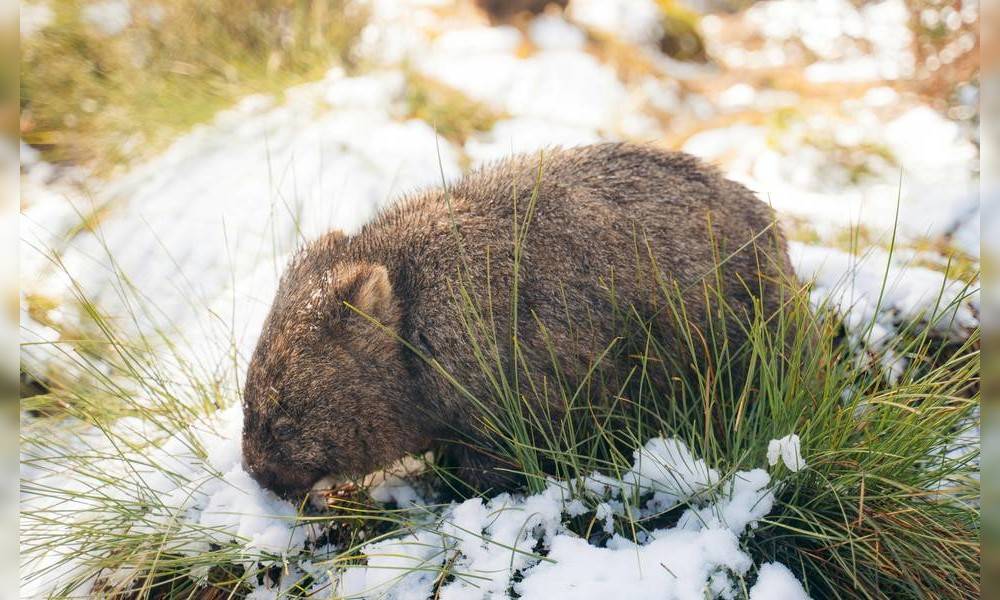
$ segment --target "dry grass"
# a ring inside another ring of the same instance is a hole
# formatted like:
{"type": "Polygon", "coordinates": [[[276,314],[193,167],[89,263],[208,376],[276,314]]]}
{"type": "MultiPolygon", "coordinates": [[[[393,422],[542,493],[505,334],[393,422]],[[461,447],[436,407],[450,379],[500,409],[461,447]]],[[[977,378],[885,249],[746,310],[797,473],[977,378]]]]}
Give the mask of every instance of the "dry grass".
{"type": "Polygon", "coordinates": [[[485,105],[469,98],[463,93],[440,82],[411,70],[407,72],[405,101],[408,117],[422,120],[434,127],[439,135],[459,145],[463,144],[472,134],[489,131],[502,115],[485,105]]]}
{"type": "Polygon", "coordinates": [[[131,1],[131,22],[122,31],[104,31],[80,3],[67,0],[48,2],[54,17],[46,27],[23,41],[21,56],[21,135],[26,142],[41,149],[46,160],[86,165],[103,175],[156,152],[180,133],[208,119],[240,97],[252,93],[278,93],[296,83],[320,77],[331,65],[351,63],[351,51],[365,19],[364,12],[346,0],[251,0],[180,0],[164,3],[147,0],[131,1]]]}

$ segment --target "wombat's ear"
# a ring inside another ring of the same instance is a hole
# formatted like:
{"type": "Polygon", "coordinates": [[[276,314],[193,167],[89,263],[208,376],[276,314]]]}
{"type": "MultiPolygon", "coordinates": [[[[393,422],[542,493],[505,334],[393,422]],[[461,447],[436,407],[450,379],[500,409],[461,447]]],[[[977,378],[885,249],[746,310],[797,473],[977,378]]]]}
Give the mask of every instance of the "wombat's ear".
{"type": "Polygon", "coordinates": [[[347,307],[348,312],[359,312],[372,318],[384,325],[392,327],[398,324],[399,310],[386,267],[380,264],[356,263],[350,265],[338,274],[336,284],[347,307]]]}

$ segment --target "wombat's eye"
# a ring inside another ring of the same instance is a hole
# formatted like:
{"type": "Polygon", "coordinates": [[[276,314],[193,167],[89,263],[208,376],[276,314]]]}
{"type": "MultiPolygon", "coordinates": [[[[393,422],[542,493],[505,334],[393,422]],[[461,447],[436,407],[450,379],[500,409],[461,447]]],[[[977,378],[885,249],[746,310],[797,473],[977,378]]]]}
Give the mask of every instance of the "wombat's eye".
{"type": "Polygon", "coordinates": [[[272,436],[278,441],[287,441],[293,438],[296,433],[295,428],[291,420],[287,418],[280,418],[273,422],[270,428],[272,436]]]}

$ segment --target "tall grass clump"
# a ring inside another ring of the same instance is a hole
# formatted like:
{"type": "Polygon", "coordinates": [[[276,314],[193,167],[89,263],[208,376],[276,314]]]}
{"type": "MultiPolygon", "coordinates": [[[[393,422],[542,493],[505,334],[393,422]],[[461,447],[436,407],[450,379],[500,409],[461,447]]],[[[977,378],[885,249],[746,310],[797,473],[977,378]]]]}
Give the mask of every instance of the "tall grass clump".
{"type": "MultiPolygon", "coordinates": [[[[607,347],[594,349],[592,362],[582,377],[569,377],[560,348],[550,343],[545,358],[527,355],[516,324],[535,317],[518,300],[538,183],[533,191],[516,200],[512,238],[514,271],[509,290],[471,289],[467,272],[455,273],[453,294],[470,349],[490,397],[466,395],[489,444],[479,449],[501,459],[522,493],[540,491],[549,477],[580,482],[595,471],[620,478],[633,464],[633,450],[658,435],[677,438],[725,475],[766,465],[768,441],[797,433],[808,467],[794,473],[779,464],[771,469],[776,507],[745,540],[755,562],[778,561],[790,568],[814,598],[967,598],[979,593],[979,423],[979,331],[960,342],[946,341],[939,331],[962,297],[896,329],[901,333],[879,350],[906,361],[890,378],[881,361],[868,360],[836,310],[810,298],[809,286],[783,281],[783,309],[773,314],[737,312],[717,290],[726,256],[719,254],[720,273],[706,273],[699,293],[680,289],[665,275],[650,280],[650,294],[658,299],[657,315],[639,314],[633,307],[617,304],[612,318],[619,334],[607,347]],[[713,307],[705,327],[697,329],[686,316],[693,297],[713,307]],[[497,307],[512,311],[509,328],[498,328],[497,307]],[[613,359],[632,365],[623,371],[603,368],[613,359]]],[[[217,440],[238,437],[238,425],[215,418],[238,400],[242,357],[233,352],[231,369],[199,364],[182,351],[173,332],[127,337],[77,289],[78,301],[92,322],[86,353],[65,342],[52,346],[68,376],[43,395],[23,400],[22,459],[22,550],[26,583],[58,582],[47,592],[61,598],[89,589],[96,595],[125,598],[240,598],[257,583],[280,580],[288,598],[331,593],[319,574],[366,561],[365,544],[416,529],[435,527],[435,505],[406,510],[376,503],[362,494],[322,510],[305,503],[280,515],[300,537],[294,553],[255,550],[252,531],[235,532],[191,519],[176,495],[232,482],[219,468],[217,440]],[[311,572],[297,570],[296,561],[309,561],[311,572]]],[[[650,516],[616,516],[615,532],[629,539],[676,523],[686,506],[677,505],[650,516]]],[[[424,480],[443,500],[477,495],[443,463],[432,465],[424,480]]],[[[608,541],[593,512],[567,520],[571,529],[597,546],[608,541]]],[[[472,387],[424,356],[460,390],[472,387]]],[[[460,576],[445,564],[436,575],[438,583],[460,576]]],[[[595,274],[599,281],[614,301],[613,277],[595,274]]],[[[582,484],[574,491],[584,503],[596,504],[582,484]]],[[[644,253],[642,235],[636,232],[636,256],[644,253]]],[[[644,497],[623,499],[638,506],[644,497]]]]}

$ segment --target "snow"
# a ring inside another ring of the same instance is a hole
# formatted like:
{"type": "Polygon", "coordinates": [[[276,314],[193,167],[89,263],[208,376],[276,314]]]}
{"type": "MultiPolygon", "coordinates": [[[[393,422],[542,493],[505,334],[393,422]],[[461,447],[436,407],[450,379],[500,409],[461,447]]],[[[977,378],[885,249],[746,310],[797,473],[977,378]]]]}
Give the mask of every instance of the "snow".
{"type": "Polygon", "coordinates": [[[910,76],[913,71],[913,59],[910,47],[912,36],[908,25],[909,13],[903,0],[884,0],[859,7],[846,0],[826,0],[820,3],[807,0],[769,0],[756,3],[747,11],[747,22],[761,31],[766,37],[764,49],[757,51],[762,54],[793,41],[800,43],[820,59],[806,70],[806,77],[818,82],[872,80],[891,80],[910,76]]]}
{"type": "Polygon", "coordinates": [[[954,123],[926,107],[915,107],[883,123],[873,108],[852,104],[850,112],[842,115],[818,114],[795,121],[778,144],[769,139],[766,127],[741,124],[700,132],[686,141],[684,150],[714,162],[724,161],[724,169],[730,177],[745,184],[785,215],[802,219],[815,226],[821,234],[862,225],[886,245],[894,229],[902,240],[934,239],[950,235],[978,217],[978,181],[975,174],[977,150],[954,123]],[[862,147],[883,148],[890,160],[876,155],[859,164],[837,164],[821,146],[830,144],[847,150],[862,147]]]}
{"type": "Polygon", "coordinates": [[[38,251],[68,246],[62,255],[65,267],[87,298],[116,315],[130,309],[119,288],[122,280],[132,281],[155,310],[143,305],[145,333],[164,328],[186,330],[192,347],[210,364],[222,359],[218,349],[219,313],[231,318],[237,346],[245,355],[251,351],[283,264],[298,245],[334,227],[353,233],[399,193],[436,184],[459,175],[457,152],[424,121],[394,119],[383,108],[397,102],[403,90],[398,75],[379,73],[351,79],[332,72],[330,78],[301,91],[293,102],[274,108],[255,96],[174,144],[167,152],[100,190],[97,200],[53,198],[43,202],[38,195],[22,212],[22,236],[32,247],[25,250],[22,269],[35,275],[23,291],[65,298],[73,284],[38,251]],[[108,203],[114,216],[101,222],[98,229],[64,241],[62,233],[95,206],[108,203]],[[317,119],[313,113],[329,101],[334,106],[317,119]],[[109,267],[107,256],[115,256],[114,268],[109,267]]]}
{"type": "Polygon", "coordinates": [[[608,34],[616,36],[626,42],[643,45],[657,44],[662,33],[662,26],[660,22],[660,12],[655,2],[651,0],[574,0],[570,4],[568,10],[573,19],[582,24],[608,34]]]}
{"type": "Polygon", "coordinates": [[[105,0],[88,4],[82,7],[81,13],[82,19],[106,35],[111,36],[120,34],[129,26],[132,20],[131,8],[128,0],[105,0]]]}
{"type": "MultiPolygon", "coordinates": [[[[100,458],[84,472],[53,459],[31,477],[34,485],[57,484],[58,489],[105,493],[110,501],[132,507],[145,506],[145,517],[133,524],[128,534],[139,535],[171,530],[175,536],[168,544],[170,551],[188,556],[208,552],[210,544],[238,544],[246,566],[255,566],[262,556],[280,557],[299,552],[311,529],[298,522],[296,506],[259,487],[241,465],[241,439],[242,415],[238,406],[221,411],[208,422],[165,438],[151,423],[134,417],[116,421],[112,434],[118,445],[127,442],[142,444],[142,454],[131,458],[121,457],[108,436],[94,430],[74,440],[75,449],[100,458]],[[197,445],[207,450],[203,459],[191,449],[197,445]],[[149,440],[160,440],[159,444],[147,445],[149,440]]],[[[66,545],[32,557],[21,566],[34,572],[56,567],[61,561],[69,559],[54,576],[21,582],[24,597],[42,597],[58,585],[64,585],[79,567],[73,557],[79,542],[67,535],[73,524],[82,525],[96,517],[88,494],[76,499],[45,495],[22,498],[22,510],[57,510],[71,518],[47,526],[67,529],[66,545]]]]}
{"type": "Polygon", "coordinates": [[[725,108],[745,108],[753,105],[756,96],[756,92],[752,86],[744,83],[732,85],[720,94],[719,99],[720,105],[725,108]]]}
{"type": "MultiPolygon", "coordinates": [[[[573,495],[578,482],[551,480],[543,491],[535,495],[504,494],[436,507],[426,503],[403,479],[391,476],[371,491],[375,500],[410,507],[416,524],[409,532],[363,546],[365,565],[316,569],[314,561],[326,554],[305,550],[305,542],[318,536],[320,528],[298,521],[296,506],[257,486],[240,464],[240,410],[236,407],[219,412],[210,422],[169,437],[160,444],[145,449],[143,461],[126,464],[113,454],[94,466],[94,474],[56,472],[39,476],[36,481],[42,484],[67,476],[80,491],[95,485],[119,501],[148,505],[148,516],[130,533],[155,532],[168,526],[177,538],[168,538],[168,551],[190,556],[208,550],[210,543],[239,545],[245,566],[276,562],[286,564],[289,576],[314,570],[345,597],[427,598],[442,568],[450,568],[457,576],[440,588],[441,599],[488,598],[512,588],[524,598],[563,597],[571,592],[595,599],[611,589],[636,598],[678,598],[730,597],[737,579],[747,575],[755,562],[740,543],[774,504],[772,480],[764,470],[739,471],[724,480],[680,440],[656,437],[635,451],[633,466],[620,480],[597,473],[587,478],[602,482],[599,491],[573,495]],[[568,528],[568,518],[586,513],[592,507],[611,533],[616,519],[627,519],[626,501],[643,500],[632,517],[647,517],[678,506],[689,506],[675,526],[652,530],[636,541],[616,532],[603,548],[591,545],[568,528]],[[203,460],[192,453],[192,439],[207,450],[203,460]],[[120,483],[106,486],[104,477],[120,483]]],[[[27,502],[32,511],[58,501],[61,512],[83,522],[90,518],[87,499],[68,501],[34,497],[27,502]]],[[[122,440],[144,440],[156,435],[148,423],[133,417],[116,422],[115,433],[122,440]]],[[[62,557],[72,557],[76,541],[22,565],[35,570],[49,567],[62,557]]],[[[79,439],[80,447],[109,450],[107,440],[97,434],[79,439]]],[[[22,589],[39,596],[52,589],[38,581],[22,589]]],[[[74,559],[61,567],[64,578],[75,571],[74,559]]],[[[265,585],[257,594],[273,593],[275,585],[265,585]]]]}
{"type": "Polygon", "coordinates": [[[573,51],[583,49],[586,42],[586,34],[578,27],[568,22],[562,17],[551,15],[542,15],[532,21],[529,27],[529,37],[534,44],[544,50],[566,50],[573,51]]]}
{"type": "Polygon", "coordinates": [[[364,109],[388,111],[404,92],[405,79],[402,73],[395,71],[374,72],[362,77],[344,77],[342,69],[338,68],[330,71],[327,75],[328,84],[323,98],[332,108],[365,110],[364,109]]]}
{"type": "Polygon", "coordinates": [[[508,115],[531,117],[590,131],[615,130],[623,117],[622,109],[628,97],[628,93],[611,68],[590,55],[580,51],[544,50],[526,58],[519,58],[516,53],[520,35],[516,30],[500,35],[493,29],[489,35],[469,35],[466,31],[443,34],[435,43],[429,54],[416,63],[420,71],[508,115]]]}
{"type": "Polygon", "coordinates": [[[772,562],[761,565],[758,574],[758,579],[750,591],[750,600],[807,600],[808,596],[800,583],[794,576],[788,568],[781,564],[772,562]]]}
{"type": "Polygon", "coordinates": [[[20,31],[20,35],[25,38],[32,36],[43,29],[48,26],[53,22],[54,14],[50,6],[45,3],[26,3],[21,3],[19,19],[20,31]]]}
{"type": "Polygon", "coordinates": [[[825,302],[833,306],[844,316],[848,329],[855,334],[868,336],[872,342],[888,341],[895,332],[898,324],[926,321],[941,335],[954,340],[964,339],[978,324],[979,288],[949,278],[941,272],[914,265],[903,255],[892,255],[884,250],[872,249],[859,256],[842,251],[791,242],[789,250],[794,267],[800,278],[813,283],[813,296],[817,304],[825,302]],[[873,331],[868,332],[868,327],[874,323],[873,331]]]}
{"type": "Polygon", "coordinates": [[[491,130],[485,134],[468,140],[463,148],[474,165],[478,166],[501,159],[515,153],[529,153],[553,146],[569,147],[590,144],[601,140],[600,136],[592,130],[556,123],[543,119],[528,117],[522,117],[497,121],[491,130]]]}
{"type": "Polygon", "coordinates": [[[628,495],[651,492],[658,494],[667,494],[670,499],[665,504],[673,503],[675,499],[696,496],[716,485],[719,479],[718,472],[708,467],[704,460],[694,458],[689,452],[687,447],[683,442],[673,439],[654,438],[634,454],[635,461],[632,469],[622,477],[622,481],[629,485],[628,495]]]}
{"type": "Polygon", "coordinates": [[[417,531],[406,536],[366,546],[364,551],[367,558],[367,565],[363,568],[347,568],[340,576],[337,594],[346,597],[378,597],[383,594],[400,599],[410,598],[417,599],[429,597],[431,588],[436,578],[445,549],[441,544],[441,536],[429,531],[417,531]]]}
{"type": "Polygon", "coordinates": [[[905,358],[896,356],[892,347],[897,334],[904,328],[925,323],[936,335],[951,341],[963,341],[979,326],[980,292],[978,284],[968,284],[949,278],[941,272],[912,264],[915,257],[907,253],[893,254],[877,248],[868,250],[859,256],[842,251],[792,242],[789,246],[793,266],[799,278],[812,284],[811,299],[814,305],[832,308],[843,317],[849,341],[859,352],[858,360],[864,360],[866,352],[878,358],[888,380],[895,383],[907,365],[905,358]]]}
{"type": "Polygon", "coordinates": [[[706,527],[727,529],[738,535],[771,511],[774,501],[774,495],[767,487],[770,481],[769,475],[761,469],[737,472],[728,483],[721,488],[723,492],[720,500],[705,507],[691,509],[680,517],[678,528],[696,530],[706,527]]]}
{"type": "MultiPolygon", "coordinates": [[[[704,599],[713,574],[726,570],[743,574],[750,566],[749,558],[740,550],[737,537],[730,532],[718,528],[699,531],[675,530],[654,532],[652,541],[644,545],[636,545],[624,538],[617,537],[612,540],[613,548],[597,548],[589,545],[583,539],[561,536],[554,540],[548,557],[555,563],[545,562],[534,568],[515,588],[525,599],[573,598],[594,600],[615,597],[642,599],[704,599]]],[[[712,592],[711,597],[716,597],[721,590],[729,590],[728,585],[712,592]]]]}
{"type": "MultiPolygon", "coordinates": [[[[581,502],[569,494],[572,482],[551,481],[543,492],[529,496],[502,494],[488,500],[472,499],[445,509],[433,527],[366,546],[367,566],[348,567],[339,575],[337,593],[346,597],[426,598],[432,592],[436,573],[446,564],[457,576],[439,588],[439,598],[457,600],[498,597],[511,588],[522,598],[604,598],[614,595],[632,598],[701,599],[707,597],[733,597],[735,578],[747,575],[754,562],[741,546],[741,537],[774,506],[769,474],[759,469],[735,473],[724,485],[718,486],[719,473],[694,457],[682,441],[655,437],[635,452],[635,463],[620,481],[598,473],[587,479],[603,482],[599,492],[584,500],[600,500],[595,507],[595,518],[612,520],[626,514],[622,500],[632,496],[649,498],[639,513],[646,516],[678,505],[693,504],[681,517],[676,526],[653,530],[636,542],[616,532],[604,547],[594,546],[567,529],[564,516],[580,515],[581,502]]],[[[788,584],[773,564],[765,570],[764,590],[788,584]]]]}
{"type": "Polygon", "coordinates": [[[775,466],[780,460],[787,468],[793,472],[797,472],[807,466],[801,454],[800,438],[795,434],[789,434],[789,435],[769,442],[767,453],[768,462],[770,466],[775,466]]]}
{"type": "Polygon", "coordinates": [[[392,503],[401,508],[407,508],[423,504],[423,501],[416,490],[404,479],[398,476],[390,476],[368,491],[373,500],[386,504],[392,503]]]}

